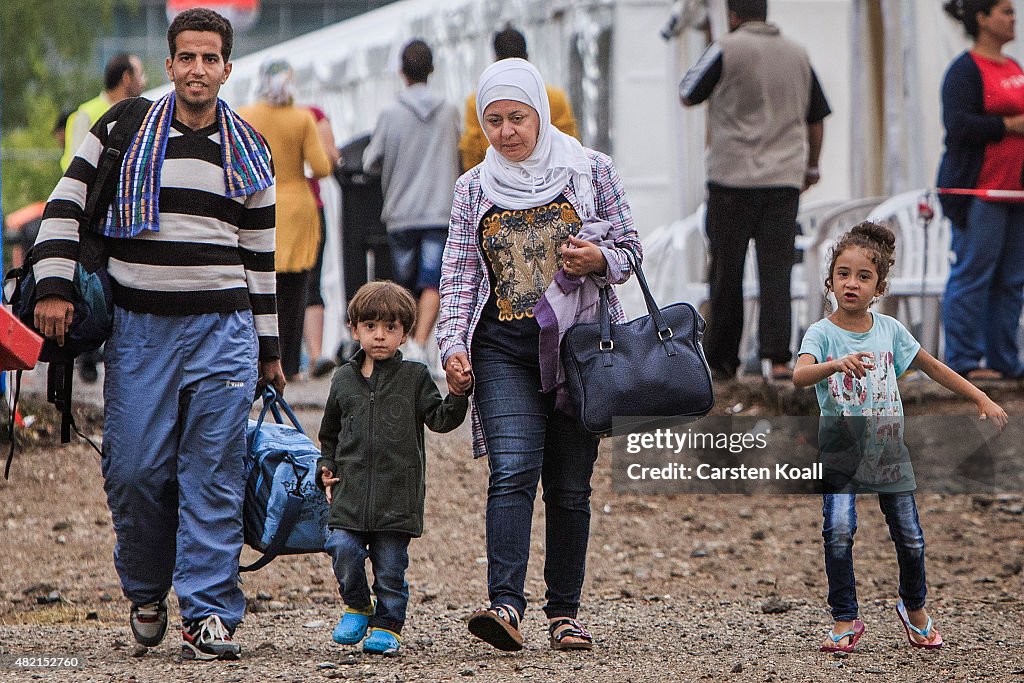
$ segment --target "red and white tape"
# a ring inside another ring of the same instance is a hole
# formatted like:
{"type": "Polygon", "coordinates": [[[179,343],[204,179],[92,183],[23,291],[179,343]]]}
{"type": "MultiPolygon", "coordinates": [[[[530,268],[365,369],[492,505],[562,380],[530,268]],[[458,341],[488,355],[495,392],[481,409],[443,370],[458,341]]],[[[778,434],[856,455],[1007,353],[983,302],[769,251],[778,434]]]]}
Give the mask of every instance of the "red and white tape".
{"type": "Polygon", "coordinates": [[[990,199],[1009,200],[1017,200],[1024,201],[1024,191],[1020,190],[977,189],[955,188],[937,188],[938,194],[955,195],[962,195],[973,196],[990,199]]]}

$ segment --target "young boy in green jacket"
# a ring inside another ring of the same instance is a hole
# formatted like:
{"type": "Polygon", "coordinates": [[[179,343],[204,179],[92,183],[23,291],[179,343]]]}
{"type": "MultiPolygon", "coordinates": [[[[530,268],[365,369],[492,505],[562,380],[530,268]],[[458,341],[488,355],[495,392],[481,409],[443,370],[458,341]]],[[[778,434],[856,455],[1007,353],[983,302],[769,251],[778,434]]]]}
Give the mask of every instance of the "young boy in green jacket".
{"type": "Polygon", "coordinates": [[[346,608],[331,637],[339,644],[356,644],[365,638],[363,652],[393,656],[399,650],[409,593],[405,580],[409,539],[423,535],[425,484],[424,424],[435,432],[449,432],[464,422],[469,398],[450,393],[443,400],[425,364],[403,360],[398,349],[415,323],[416,303],[409,291],[392,282],[378,281],[361,286],[348,307],[349,327],[362,348],[349,362],[335,370],[319,434],[322,455],[318,463],[319,478],[331,505],[328,525],[330,530],[326,548],[333,558],[333,567],[346,608]],[[365,571],[365,559],[369,558],[373,569],[375,602],[371,597],[365,571]]]}

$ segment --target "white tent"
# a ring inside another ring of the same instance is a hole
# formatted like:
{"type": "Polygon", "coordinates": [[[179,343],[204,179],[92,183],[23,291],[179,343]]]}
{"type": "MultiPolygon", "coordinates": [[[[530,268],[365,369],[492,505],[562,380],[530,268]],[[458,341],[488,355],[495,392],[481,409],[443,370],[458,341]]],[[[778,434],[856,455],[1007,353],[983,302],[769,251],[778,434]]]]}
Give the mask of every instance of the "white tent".
{"type": "MultiPolygon", "coordinates": [[[[298,102],[318,105],[328,113],[339,143],[371,130],[379,112],[399,91],[398,54],[408,40],[421,37],[435,50],[435,69],[430,85],[459,106],[474,88],[477,75],[492,59],[491,36],[508,21],[526,33],[532,60],[549,81],[570,91],[585,143],[611,153],[622,176],[641,234],[692,212],[703,199],[704,109],[682,109],[677,100],[677,83],[706,46],[710,37],[723,32],[726,0],[405,0],[239,59],[221,95],[233,106],[250,101],[259,65],[268,58],[286,57],[298,71],[298,102]]],[[[769,0],[769,20],[781,25],[784,34],[806,46],[834,112],[826,122],[821,183],[803,196],[805,201],[892,194],[933,183],[942,139],[938,89],[947,63],[968,44],[959,27],[942,12],[940,0],[769,0]]],[[[339,332],[338,235],[329,233],[324,284],[330,310],[326,344],[334,343],[339,332]]],[[[330,224],[337,225],[338,193],[333,183],[324,183],[330,224]]],[[[1024,56],[1020,44],[1010,46],[1013,54],[1024,56]]]]}

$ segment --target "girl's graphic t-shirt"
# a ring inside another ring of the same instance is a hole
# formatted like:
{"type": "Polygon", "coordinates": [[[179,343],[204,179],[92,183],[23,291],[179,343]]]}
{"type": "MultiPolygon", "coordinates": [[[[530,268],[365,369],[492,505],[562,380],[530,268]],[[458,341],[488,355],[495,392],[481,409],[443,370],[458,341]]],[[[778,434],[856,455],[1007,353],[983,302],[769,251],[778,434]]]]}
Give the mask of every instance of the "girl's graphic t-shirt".
{"type": "Polygon", "coordinates": [[[884,314],[872,313],[872,327],[865,333],[848,332],[825,318],[815,323],[808,329],[798,353],[810,355],[819,363],[844,357],[856,352],[872,354],[873,367],[861,379],[836,372],[814,386],[823,419],[819,431],[819,446],[824,464],[846,472],[863,491],[892,492],[914,490],[915,483],[907,449],[903,441],[903,410],[897,380],[910,366],[920,349],[920,344],[900,322],[884,314]]]}

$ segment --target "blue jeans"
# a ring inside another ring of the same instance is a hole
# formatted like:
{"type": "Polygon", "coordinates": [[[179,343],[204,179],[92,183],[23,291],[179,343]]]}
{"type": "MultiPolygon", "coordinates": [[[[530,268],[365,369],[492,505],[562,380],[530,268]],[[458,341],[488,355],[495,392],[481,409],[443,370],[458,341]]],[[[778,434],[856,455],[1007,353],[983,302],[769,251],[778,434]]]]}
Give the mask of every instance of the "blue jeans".
{"type": "MultiPolygon", "coordinates": [[[[825,494],[823,505],[823,530],[826,572],[829,584],[828,601],[834,621],[852,621],[858,617],[859,607],[857,602],[852,549],[857,526],[856,494],[825,494]]],[[[879,506],[885,517],[895,547],[899,569],[899,595],[909,611],[923,608],[926,599],[925,544],[913,493],[894,494],[878,494],[879,506]]]]}
{"type": "Polygon", "coordinates": [[[447,225],[437,227],[412,228],[387,232],[394,272],[394,281],[417,294],[426,289],[439,289],[441,261],[448,234],[447,225]]]}
{"type": "Polygon", "coordinates": [[[531,523],[538,482],[542,482],[546,515],[544,579],[547,587],[545,612],[549,618],[577,616],[584,577],[590,520],[591,477],[597,454],[597,439],[585,431],[577,419],[554,410],[555,394],[541,394],[539,367],[520,363],[496,353],[474,349],[475,401],[485,436],[490,470],[486,515],[489,601],[492,606],[509,604],[523,616],[526,606],[524,587],[530,550],[531,523]]]}
{"type": "Polygon", "coordinates": [[[173,582],[183,620],[190,621],[217,614],[232,632],[244,616],[245,598],[238,584],[238,565],[242,544],[242,510],[246,482],[244,474],[246,424],[256,386],[257,342],[251,311],[180,316],[162,316],[132,312],[116,306],[112,334],[105,347],[103,479],[116,537],[114,560],[124,594],[134,605],[146,604],[167,594],[173,582]]]}
{"type": "Polygon", "coordinates": [[[952,265],[946,288],[942,311],[945,334],[946,362],[953,370],[964,374],[980,366],[982,358],[986,358],[986,367],[996,370],[1009,377],[1024,376],[1024,368],[1018,356],[1017,331],[1024,301],[1024,205],[980,200],[975,198],[971,200],[966,226],[952,226],[952,248],[956,255],[956,262],[952,265]]]}
{"type": "Polygon", "coordinates": [[[339,529],[331,529],[326,544],[326,551],[331,555],[334,572],[339,584],[339,592],[347,607],[356,610],[366,609],[371,603],[370,590],[366,577],[365,562],[370,559],[374,577],[373,592],[377,599],[376,611],[369,619],[369,627],[383,628],[400,634],[405,620],[409,594],[405,573],[408,566],[408,547],[411,537],[407,534],[395,532],[370,532],[362,533],[339,529]]]}

